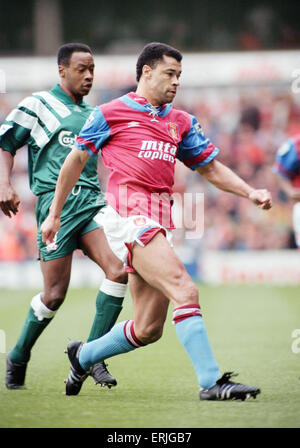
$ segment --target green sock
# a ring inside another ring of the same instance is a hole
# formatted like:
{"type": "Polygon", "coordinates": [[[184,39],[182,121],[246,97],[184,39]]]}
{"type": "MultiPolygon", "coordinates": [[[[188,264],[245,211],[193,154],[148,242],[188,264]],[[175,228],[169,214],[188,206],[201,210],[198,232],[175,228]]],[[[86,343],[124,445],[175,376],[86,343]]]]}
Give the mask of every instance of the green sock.
{"type": "Polygon", "coordinates": [[[31,306],[27,315],[25,322],[20,335],[16,344],[14,348],[10,352],[10,358],[12,361],[17,363],[22,362],[28,362],[30,358],[31,350],[36,341],[40,335],[53,318],[43,318],[43,320],[38,320],[34,313],[34,311],[31,306]]]}
{"type": "Polygon", "coordinates": [[[115,323],[122,309],[122,304],[125,297],[117,297],[107,294],[100,290],[97,296],[96,301],[96,312],[93,323],[87,342],[89,342],[100,337],[108,332],[112,327],[115,323]]]}

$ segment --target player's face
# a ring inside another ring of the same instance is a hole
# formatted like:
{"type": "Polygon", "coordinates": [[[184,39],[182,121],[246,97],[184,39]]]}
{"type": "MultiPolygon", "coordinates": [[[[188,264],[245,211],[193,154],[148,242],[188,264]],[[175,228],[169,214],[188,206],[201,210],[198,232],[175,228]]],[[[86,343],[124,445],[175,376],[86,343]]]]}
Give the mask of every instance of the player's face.
{"type": "Polygon", "coordinates": [[[88,94],[92,86],[94,75],[94,61],[92,56],[90,53],[82,52],[74,52],[71,57],[68,66],[59,66],[59,71],[62,81],[62,85],[70,94],[76,98],[79,98],[88,94]]]}
{"type": "Polygon", "coordinates": [[[157,63],[154,68],[149,68],[147,80],[148,87],[149,93],[152,98],[152,101],[148,96],[148,99],[152,104],[156,106],[172,102],[176,95],[177,89],[180,85],[179,80],[181,73],[182,68],[180,63],[174,58],[164,55],[162,60],[157,63]]]}

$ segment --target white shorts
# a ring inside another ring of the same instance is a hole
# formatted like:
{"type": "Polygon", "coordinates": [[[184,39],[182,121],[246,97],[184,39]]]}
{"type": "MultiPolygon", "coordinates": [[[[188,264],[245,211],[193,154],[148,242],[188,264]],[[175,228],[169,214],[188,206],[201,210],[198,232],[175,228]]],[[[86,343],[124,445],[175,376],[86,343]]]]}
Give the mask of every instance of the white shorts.
{"type": "Polygon", "coordinates": [[[299,249],[300,247],[300,202],[297,202],[293,207],[293,229],[294,231],[296,244],[299,249]]]}
{"type": "Polygon", "coordinates": [[[171,247],[173,246],[172,241],[172,230],[164,228],[164,227],[155,221],[143,215],[135,215],[127,217],[122,217],[109,205],[102,208],[98,214],[94,218],[95,221],[103,227],[106,237],[111,248],[115,255],[125,264],[127,273],[128,272],[134,273],[135,271],[132,265],[132,248],[135,242],[144,247],[148,244],[157,233],[162,232],[166,237],[171,247]]]}

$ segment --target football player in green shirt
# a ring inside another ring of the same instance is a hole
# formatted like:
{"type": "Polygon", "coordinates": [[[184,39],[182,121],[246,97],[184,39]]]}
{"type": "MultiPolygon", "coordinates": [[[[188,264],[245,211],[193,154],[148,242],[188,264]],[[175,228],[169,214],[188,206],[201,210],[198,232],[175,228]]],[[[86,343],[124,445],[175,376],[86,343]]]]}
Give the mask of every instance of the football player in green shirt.
{"type": "MultiPolygon", "coordinates": [[[[8,116],[0,128],[0,207],[6,216],[11,217],[18,212],[20,200],[10,181],[16,150],[27,144],[28,150],[28,172],[31,191],[37,196],[36,215],[38,230],[37,240],[45,290],[32,298],[25,322],[16,344],[7,355],[6,386],[10,389],[19,389],[24,387],[26,370],[33,345],[49,323],[64,300],[69,285],[73,250],[80,249],[104,271],[105,276],[96,299],[96,312],[88,341],[95,339],[106,333],[115,323],[121,310],[127,286],[127,276],[120,261],[110,249],[103,230],[93,218],[105,204],[104,198],[100,188],[97,170],[97,158],[91,158],[69,196],[61,217],[61,226],[54,244],[47,245],[42,242],[40,227],[47,215],[53,198],[57,180],[61,167],[72,146],[74,139],[79,133],[93,108],[82,100],[89,93],[92,86],[94,75],[94,61],[90,48],[83,44],[65,44],[58,50],[58,66],[60,81],[52,90],[37,92],[25,98],[8,116]]],[[[90,374],[98,384],[114,387],[117,383],[108,371],[104,362],[95,365],[90,374]]],[[[66,389],[67,395],[76,395],[80,390],[83,381],[76,378],[68,378],[66,389]]]]}

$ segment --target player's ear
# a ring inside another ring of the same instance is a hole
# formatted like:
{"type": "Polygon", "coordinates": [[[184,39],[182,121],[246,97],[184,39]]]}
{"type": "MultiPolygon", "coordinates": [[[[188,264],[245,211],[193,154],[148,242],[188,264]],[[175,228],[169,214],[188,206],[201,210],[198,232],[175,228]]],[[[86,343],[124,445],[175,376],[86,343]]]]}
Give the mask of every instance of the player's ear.
{"type": "Polygon", "coordinates": [[[142,73],[146,79],[150,79],[151,77],[152,68],[148,65],[144,65],[142,69],[142,73]]]}
{"type": "Polygon", "coordinates": [[[66,66],[62,65],[58,65],[58,72],[60,77],[63,78],[65,77],[66,70],[66,66]]]}

